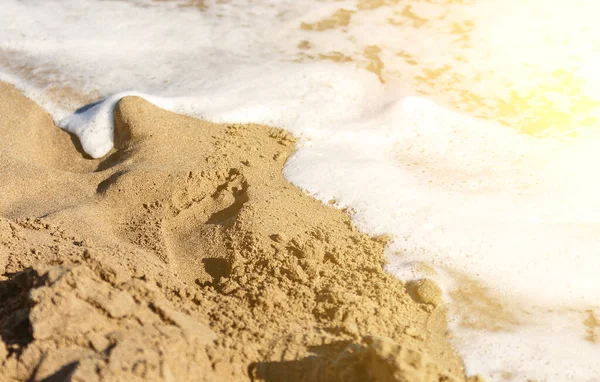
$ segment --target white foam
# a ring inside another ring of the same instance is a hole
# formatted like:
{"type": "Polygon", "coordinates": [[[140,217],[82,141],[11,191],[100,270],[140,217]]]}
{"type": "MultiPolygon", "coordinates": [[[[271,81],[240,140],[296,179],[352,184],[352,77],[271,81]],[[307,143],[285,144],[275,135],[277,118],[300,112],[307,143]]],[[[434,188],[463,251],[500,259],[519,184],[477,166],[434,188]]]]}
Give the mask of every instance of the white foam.
{"type": "MultiPolygon", "coordinates": [[[[368,233],[393,235],[388,270],[402,278],[421,277],[420,262],[436,268],[450,304],[454,339],[470,373],[480,373],[498,381],[511,372],[514,380],[593,380],[600,372],[597,361],[600,345],[585,340],[587,328],[584,324],[589,310],[600,316],[600,284],[595,277],[600,266],[600,185],[597,175],[599,137],[567,138],[551,133],[545,138],[530,137],[496,123],[461,114],[441,105],[454,104],[464,89],[486,100],[469,111],[499,117],[495,108],[512,88],[524,97],[541,81],[551,90],[544,94],[552,109],[569,111],[584,104],[600,100],[593,63],[598,52],[574,59],[573,55],[589,51],[582,41],[595,31],[592,13],[559,1],[555,10],[549,7],[532,19],[540,1],[517,2],[489,1],[469,5],[414,2],[410,11],[429,21],[417,29],[404,15],[404,4],[362,11],[356,2],[239,1],[234,4],[208,4],[206,11],[178,7],[185,2],[135,2],[28,1],[4,0],[0,6],[5,21],[0,27],[0,79],[16,84],[53,114],[60,126],[79,136],[84,150],[93,157],[103,157],[112,147],[112,108],[123,95],[140,95],[162,108],[219,122],[257,122],[286,128],[302,138],[301,147],[285,166],[285,177],[323,201],[335,198],[339,206],[352,207],[356,224],[368,233]],[[466,311],[454,293],[461,285],[452,272],[461,272],[490,291],[520,323],[494,332],[463,326],[466,311]],[[591,80],[573,87],[580,93],[564,96],[546,76],[562,66],[591,80]],[[316,23],[341,8],[355,11],[348,25],[319,32],[299,29],[302,22],[316,23]],[[524,27],[526,19],[540,31],[567,19],[576,19],[586,31],[561,28],[574,42],[561,48],[561,32],[549,31],[550,42],[524,27]],[[96,94],[105,101],[70,115],[81,104],[79,98],[52,92],[64,86],[84,95],[96,94]],[[359,68],[373,63],[363,52],[376,43],[383,64],[379,75],[389,81],[383,86],[376,75],[359,68]],[[334,51],[354,59],[350,64],[294,62],[334,51]],[[449,29],[471,19],[476,24],[465,49],[449,29]],[[451,62],[452,73],[436,77],[432,88],[423,88],[418,76],[451,62]],[[418,65],[407,64],[399,51],[408,51],[418,65]],[[400,29],[389,23],[389,19],[406,22],[400,29]],[[416,93],[425,89],[432,93],[428,100],[416,93]],[[296,47],[303,39],[311,42],[308,49],[296,47]],[[435,91],[436,82],[446,84],[435,91]]],[[[578,120],[600,114],[596,106],[554,126],[579,131],[578,120]]],[[[536,95],[531,103],[546,101],[536,95]]]]}

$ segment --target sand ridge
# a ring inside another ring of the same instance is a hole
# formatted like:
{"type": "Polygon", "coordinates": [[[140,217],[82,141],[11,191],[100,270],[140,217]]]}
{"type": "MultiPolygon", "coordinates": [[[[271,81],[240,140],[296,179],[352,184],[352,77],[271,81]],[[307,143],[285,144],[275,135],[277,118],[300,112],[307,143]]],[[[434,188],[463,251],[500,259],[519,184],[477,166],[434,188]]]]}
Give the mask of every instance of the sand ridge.
{"type": "Polygon", "coordinates": [[[11,86],[0,83],[0,298],[0,363],[4,380],[43,380],[50,377],[80,381],[160,380],[169,381],[223,380],[312,381],[444,381],[465,379],[461,362],[448,343],[444,308],[432,283],[405,284],[383,272],[385,237],[371,238],[355,230],[346,212],[322,204],[287,182],[280,171],[295,148],[295,139],[283,130],[256,125],[218,125],[164,111],[139,98],[127,97],[117,105],[115,149],[99,161],[84,157],[73,138],[56,128],[47,114],[11,86]]]}

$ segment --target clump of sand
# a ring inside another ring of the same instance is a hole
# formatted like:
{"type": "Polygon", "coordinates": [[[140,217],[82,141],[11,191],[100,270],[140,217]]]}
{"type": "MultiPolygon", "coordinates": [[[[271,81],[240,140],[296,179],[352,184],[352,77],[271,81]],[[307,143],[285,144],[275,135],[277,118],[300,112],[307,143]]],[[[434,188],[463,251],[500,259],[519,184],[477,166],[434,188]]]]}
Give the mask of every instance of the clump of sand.
{"type": "Polygon", "coordinates": [[[294,138],[282,130],[256,125],[218,125],[164,111],[139,98],[126,98],[116,106],[116,148],[106,157],[95,161],[84,156],[71,136],[55,127],[48,115],[10,86],[0,83],[0,330],[0,380],[18,380],[131,381],[142,380],[189,381],[209,380],[324,381],[448,381],[465,379],[461,362],[447,341],[444,309],[436,285],[429,282],[407,285],[383,272],[385,237],[373,238],[356,231],[346,213],[321,204],[282,178],[282,166],[294,150],[294,138]]]}

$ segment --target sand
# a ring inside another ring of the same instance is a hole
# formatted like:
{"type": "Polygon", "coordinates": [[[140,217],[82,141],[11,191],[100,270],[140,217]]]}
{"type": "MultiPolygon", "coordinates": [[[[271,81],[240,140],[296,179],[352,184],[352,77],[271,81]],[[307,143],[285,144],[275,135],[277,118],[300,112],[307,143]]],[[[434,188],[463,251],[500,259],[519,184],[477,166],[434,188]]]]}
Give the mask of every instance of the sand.
{"type": "Polygon", "coordinates": [[[0,83],[0,381],[72,380],[77,381],[261,381],[465,381],[462,362],[449,344],[445,311],[438,286],[428,281],[406,285],[384,272],[386,237],[370,237],[357,231],[346,212],[311,198],[282,178],[282,168],[295,147],[295,138],[281,130],[264,126],[215,124],[161,110],[139,98],[127,97],[116,106],[116,148],[103,159],[87,159],[73,137],[56,127],[48,114],[10,85],[0,83]]]}

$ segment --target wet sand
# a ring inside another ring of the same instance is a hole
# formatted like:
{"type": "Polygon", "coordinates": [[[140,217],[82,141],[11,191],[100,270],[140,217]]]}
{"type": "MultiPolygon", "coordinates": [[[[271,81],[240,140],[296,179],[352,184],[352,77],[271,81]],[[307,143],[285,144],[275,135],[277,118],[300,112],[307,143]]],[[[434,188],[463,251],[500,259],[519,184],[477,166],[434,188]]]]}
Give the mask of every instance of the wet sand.
{"type": "Polygon", "coordinates": [[[448,342],[446,316],[439,288],[430,281],[407,285],[384,272],[386,237],[370,237],[357,231],[344,211],[322,204],[284,180],[281,169],[296,147],[294,138],[282,130],[264,126],[215,124],[161,110],[141,99],[130,97],[119,102],[115,115],[116,145],[111,153],[98,161],[85,157],[74,138],[54,125],[49,115],[10,85],[0,83],[0,314],[0,380],[42,381],[50,377],[80,381],[190,380],[345,381],[464,381],[463,364],[448,342]]]}

